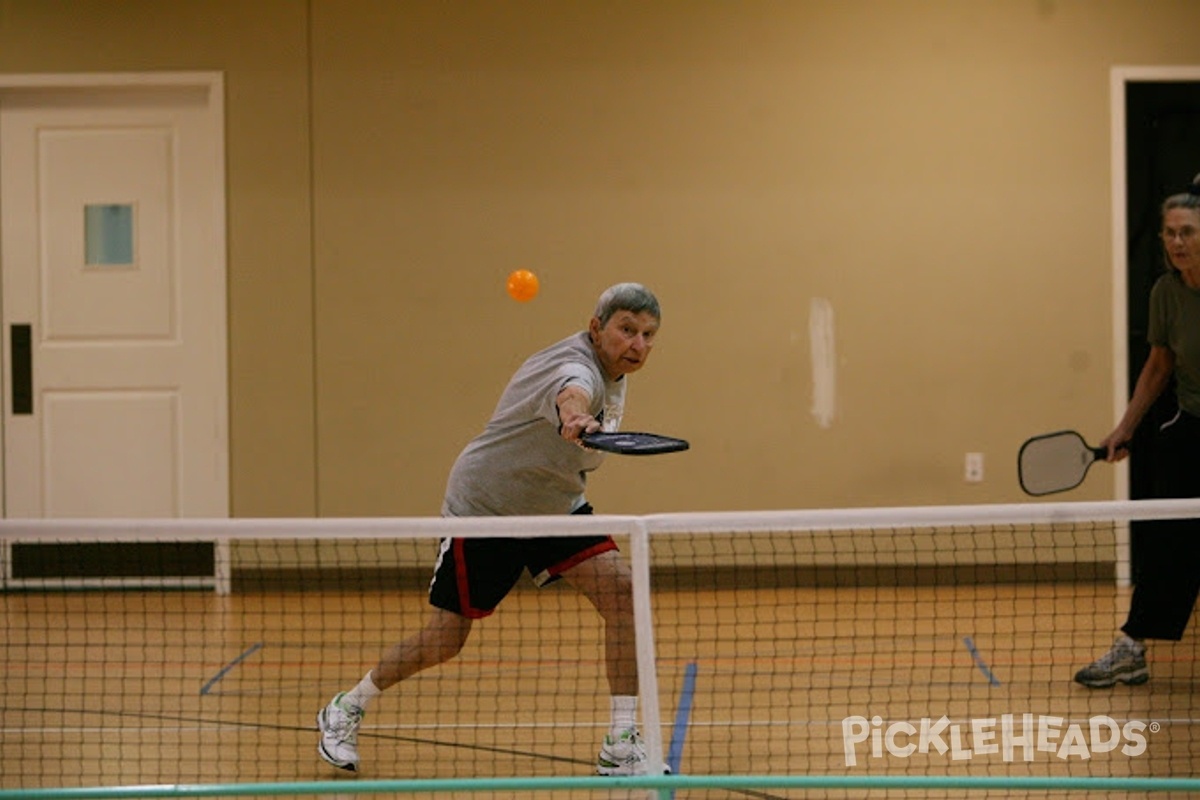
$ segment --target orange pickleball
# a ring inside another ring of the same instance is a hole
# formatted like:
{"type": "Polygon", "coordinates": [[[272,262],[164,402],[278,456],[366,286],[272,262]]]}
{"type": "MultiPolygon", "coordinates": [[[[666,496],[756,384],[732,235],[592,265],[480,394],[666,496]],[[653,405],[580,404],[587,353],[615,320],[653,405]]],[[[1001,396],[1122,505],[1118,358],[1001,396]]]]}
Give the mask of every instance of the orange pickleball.
{"type": "Polygon", "coordinates": [[[506,287],[508,294],[515,300],[519,302],[526,302],[535,298],[539,290],[539,280],[533,272],[523,269],[519,269],[512,272],[508,277],[506,287]]]}

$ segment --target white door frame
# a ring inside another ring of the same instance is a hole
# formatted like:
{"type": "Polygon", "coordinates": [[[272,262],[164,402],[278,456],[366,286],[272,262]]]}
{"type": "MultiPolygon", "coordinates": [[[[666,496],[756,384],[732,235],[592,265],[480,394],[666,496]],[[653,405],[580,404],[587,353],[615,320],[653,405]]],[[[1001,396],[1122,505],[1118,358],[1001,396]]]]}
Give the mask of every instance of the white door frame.
{"type": "MultiPolygon", "coordinates": [[[[1145,82],[1200,82],[1200,66],[1120,66],[1112,68],[1110,79],[1111,156],[1112,276],[1113,364],[1113,422],[1119,421],[1128,403],[1128,322],[1127,303],[1128,281],[1128,254],[1126,147],[1126,88],[1128,83],[1145,82]]],[[[1117,526],[1117,583],[1127,587],[1131,581],[1129,526],[1125,524],[1117,526]]],[[[1114,499],[1129,500],[1129,469],[1127,460],[1114,465],[1114,499]]]]}
{"type": "MultiPolygon", "coordinates": [[[[194,89],[205,97],[204,110],[214,130],[222,133],[215,140],[218,164],[225,165],[224,122],[224,73],[212,71],[186,71],[180,72],[65,73],[0,74],[0,103],[4,96],[28,90],[64,89],[97,90],[129,88],[143,89],[161,88],[169,90],[194,89]]],[[[225,180],[223,174],[218,182],[219,190],[213,198],[215,216],[220,222],[213,233],[213,263],[221,277],[227,274],[226,205],[225,180]]],[[[229,542],[218,538],[215,549],[215,576],[204,583],[212,583],[219,592],[227,592],[229,588],[229,542]]],[[[227,370],[223,370],[218,378],[221,382],[218,391],[220,396],[228,398],[227,370]]],[[[220,347],[223,352],[227,347],[227,327],[211,334],[221,338],[220,347]]],[[[173,585],[191,585],[195,579],[168,579],[161,582],[173,585]]],[[[229,514],[229,486],[226,478],[224,514],[229,514]]],[[[8,353],[0,353],[0,368],[7,370],[8,353]]],[[[4,462],[0,458],[0,486],[5,485],[4,462]]],[[[222,277],[221,302],[225,303],[226,280],[222,277]]],[[[228,437],[228,413],[227,409],[223,426],[228,437]]],[[[227,439],[225,447],[227,456],[229,448],[227,439]]]]}

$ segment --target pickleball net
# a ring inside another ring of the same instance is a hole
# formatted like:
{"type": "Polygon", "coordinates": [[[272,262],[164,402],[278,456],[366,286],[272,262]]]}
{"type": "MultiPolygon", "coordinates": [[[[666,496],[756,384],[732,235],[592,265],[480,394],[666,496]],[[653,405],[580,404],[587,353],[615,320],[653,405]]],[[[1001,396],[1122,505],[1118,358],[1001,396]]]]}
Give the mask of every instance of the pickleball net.
{"type": "Polygon", "coordinates": [[[621,779],[590,778],[608,721],[604,623],[586,600],[563,582],[538,590],[525,578],[492,616],[478,622],[459,656],[395,686],[369,709],[358,738],[363,767],[356,780],[317,758],[315,715],[336,692],[353,687],[389,646],[422,627],[428,613],[426,593],[441,537],[614,535],[631,567],[641,685],[641,725],[653,759],[671,766],[676,797],[913,796],[960,796],[966,788],[1003,796],[1046,796],[1043,784],[1093,797],[1161,789],[1200,791],[1200,722],[1194,635],[1151,645],[1148,684],[1093,691],[1072,683],[1073,673],[1109,648],[1128,607],[1128,541],[1155,535],[1172,520],[1200,517],[1197,501],[1128,502],[503,519],[8,520],[0,523],[3,565],[0,748],[0,799],[72,789],[187,785],[320,795],[369,788],[387,796],[460,792],[498,796],[610,796],[621,779]]]}

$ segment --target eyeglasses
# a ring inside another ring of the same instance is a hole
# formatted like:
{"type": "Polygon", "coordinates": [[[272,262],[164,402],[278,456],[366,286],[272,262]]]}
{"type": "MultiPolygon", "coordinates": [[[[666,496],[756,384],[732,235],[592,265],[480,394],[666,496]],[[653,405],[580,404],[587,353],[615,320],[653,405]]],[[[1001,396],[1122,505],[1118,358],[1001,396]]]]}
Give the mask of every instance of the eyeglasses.
{"type": "Polygon", "coordinates": [[[1190,226],[1184,226],[1178,229],[1165,228],[1160,235],[1163,241],[1168,243],[1177,238],[1185,242],[1195,237],[1200,231],[1200,229],[1190,226]]]}

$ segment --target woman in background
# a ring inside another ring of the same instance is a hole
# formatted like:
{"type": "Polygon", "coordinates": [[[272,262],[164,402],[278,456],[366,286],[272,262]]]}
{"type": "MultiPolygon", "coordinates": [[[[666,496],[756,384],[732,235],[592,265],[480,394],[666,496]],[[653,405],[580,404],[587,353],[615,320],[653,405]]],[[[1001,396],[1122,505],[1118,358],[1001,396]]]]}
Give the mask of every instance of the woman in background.
{"type": "MultiPolygon", "coordinates": [[[[1174,377],[1178,413],[1160,428],[1156,440],[1153,491],[1156,498],[1200,498],[1200,174],[1187,192],[1170,196],[1163,202],[1161,236],[1168,268],[1151,289],[1148,339],[1151,349],[1127,408],[1116,428],[1100,444],[1107,449],[1107,461],[1118,461],[1129,455],[1126,447],[1143,418],[1174,377]]],[[[1119,682],[1136,686],[1149,680],[1145,640],[1181,640],[1200,591],[1200,520],[1171,520],[1155,527],[1138,552],[1145,563],[1134,589],[1126,621],[1110,651],[1076,673],[1074,681],[1092,688],[1107,688],[1119,682]]]]}

